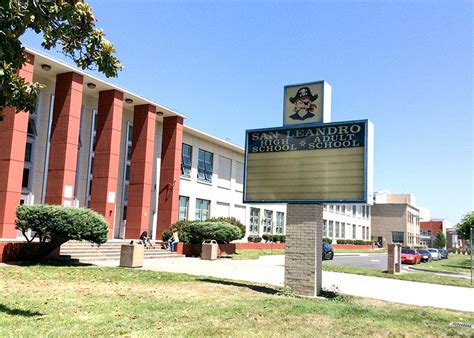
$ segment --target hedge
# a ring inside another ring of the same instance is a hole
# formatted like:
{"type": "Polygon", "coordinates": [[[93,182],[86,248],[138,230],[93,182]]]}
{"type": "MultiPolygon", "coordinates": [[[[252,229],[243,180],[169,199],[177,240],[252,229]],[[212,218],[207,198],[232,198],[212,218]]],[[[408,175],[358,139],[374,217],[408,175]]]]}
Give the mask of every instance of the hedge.
{"type": "MultiPolygon", "coordinates": [[[[170,227],[176,227],[178,231],[178,235],[180,242],[197,244],[201,244],[204,239],[211,239],[215,240],[219,243],[227,243],[242,238],[242,231],[238,226],[225,222],[219,222],[214,220],[202,222],[195,221],[191,222],[187,221],[179,221],[170,227]]],[[[163,240],[168,240],[171,236],[171,230],[169,229],[163,233],[163,240]]]]}
{"type": "Polygon", "coordinates": [[[107,223],[103,216],[89,209],[54,205],[19,205],[16,210],[16,229],[20,230],[29,243],[38,237],[40,245],[36,257],[30,257],[34,260],[39,260],[45,257],[55,249],[64,243],[70,240],[85,240],[97,244],[102,244],[107,241],[108,227],[107,223]],[[30,229],[33,234],[31,237],[27,235],[30,229]]]}
{"type": "Polygon", "coordinates": [[[337,242],[337,244],[345,244],[362,245],[372,245],[373,243],[373,241],[359,240],[348,240],[338,239],[337,242]]]}
{"type": "Polygon", "coordinates": [[[254,243],[259,243],[263,240],[262,239],[260,236],[256,235],[251,235],[249,236],[248,236],[247,240],[249,241],[247,242],[254,243]]]}

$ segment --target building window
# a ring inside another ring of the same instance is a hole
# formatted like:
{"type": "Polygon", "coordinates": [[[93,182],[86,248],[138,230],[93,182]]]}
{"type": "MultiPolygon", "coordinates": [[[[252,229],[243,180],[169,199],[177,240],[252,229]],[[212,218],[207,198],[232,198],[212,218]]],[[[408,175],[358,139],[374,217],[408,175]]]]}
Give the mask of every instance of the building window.
{"type": "Polygon", "coordinates": [[[244,167],[243,163],[237,161],[236,164],[236,168],[235,181],[236,185],[235,189],[238,191],[243,191],[243,183],[244,167]]]}
{"type": "Polygon", "coordinates": [[[190,177],[191,172],[192,158],[192,146],[183,143],[182,148],[182,157],[181,170],[181,174],[186,177],[190,177]]]}
{"type": "Polygon", "coordinates": [[[264,210],[263,233],[272,233],[273,221],[273,211],[269,210],[264,210]]]}
{"type": "Polygon", "coordinates": [[[198,179],[208,182],[212,182],[213,164],[213,154],[209,152],[199,149],[198,164],[198,179]]]}
{"type": "Polygon", "coordinates": [[[323,237],[327,237],[328,236],[327,233],[328,229],[327,228],[327,220],[324,219],[323,222],[323,237]]]}
{"type": "Polygon", "coordinates": [[[340,205],[336,205],[335,208],[335,212],[339,214],[340,212],[340,205]]]}
{"type": "Polygon", "coordinates": [[[356,239],[356,224],[353,224],[352,227],[352,239],[356,239]]]}
{"type": "Polygon", "coordinates": [[[188,211],[189,197],[183,196],[179,196],[179,220],[181,221],[188,220],[188,211]]]}
{"type": "Polygon", "coordinates": [[[352,205],[352,216],[355,218],[357,214],[357,207],[356,205],[352,205]]]}
{"type": "Polygon", "coordinates": [[[250,227],[249,232],[252,234],[258,234],[259,232],[259,225],[260,213],[260,209],[256,208],[251,208],[250,211],[250,227]]]}
{"type": "Polygon", "coordinates": [[[421,236],[427,237],[431,237],[432,233],[431,230],[427,230],[421,229],[420,232],[421,236]]]}
{"type": "Polygon", "coordinates": [[[218,178],[218,186],[224,188],[230,189],[231,185],[232,167],[232,160],[228,158],[221,156],[219,156],[218,178]]]}
{"type": "Polygon", "coordinates": [[[333,229],[334,231],[333,224],[334,222],[331,220],[330,219],[329,224],[328,236],[331,240],[333,237],[333,232],[334,234],[333,229]]]}
{"type": "Polygon", "coordinates": [[[284,213],[282,212],[276,212],[276,233],[281,234],[283,233],[284,225],[284,213]]]}
{"type": "Polygon", "coordinates": [[[335,238],[340,238],[340,222],[336,221],[335,224],[335,238]]]}
{"type": "Polygon", "coordinates": [[[345,223],[341,223],[341,238],[344,239],[345,239],[345,223]]]}
{"type": "Polygon", "coordinates": [[[393,231],[392,234],[392,242],[395,243],[403,243],[404,241],[404,232],[399,232],[393,231]]]}
{"type": "Polygon", "coordinates": [[[332,212],[334,211],[334,206],[333,205],[329,205],[329,211],[332,212]]]}
{"type": "Polygon", "coordinates": [[[345,215],[346,211],[346,207],[347,206],[343,205],[341,207],[341,214],[345,215]]]}
{"type": "Polygon", "coordinates": [[[199,221],[204,221],[208,219],[209,217],[210,200],[197,199],[196,200],[196,204],[195,219],[199,221]]]}

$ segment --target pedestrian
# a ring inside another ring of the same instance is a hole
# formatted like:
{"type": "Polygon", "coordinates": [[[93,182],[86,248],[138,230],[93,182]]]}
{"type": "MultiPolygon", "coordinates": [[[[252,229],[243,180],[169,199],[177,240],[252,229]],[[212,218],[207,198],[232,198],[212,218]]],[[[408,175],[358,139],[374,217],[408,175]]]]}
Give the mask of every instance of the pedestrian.
{"type": "Polygon", "coordinates": [[[168,250],[172,252],[176,251],[176,246],[179,241],[178,232],[176,227],[174,225],[172,228],[172,235],[170,239],[168,239],[168,250]]]}

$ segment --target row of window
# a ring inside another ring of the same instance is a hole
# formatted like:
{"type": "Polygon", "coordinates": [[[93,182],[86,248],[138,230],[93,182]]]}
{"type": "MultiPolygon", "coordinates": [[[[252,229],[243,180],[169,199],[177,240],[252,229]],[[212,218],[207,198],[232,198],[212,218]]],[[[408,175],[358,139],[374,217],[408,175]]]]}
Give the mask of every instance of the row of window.
{"type": "Polygon", "coordinates": [[[368,205],[349,205],[341,204],[343,205],[337,204],[334,205],[332,204],[328,205],[324,205],[324,210],[338,214],[349,216],[356,217],[364,219],[369,219],[370,213],[370,206],[368,205]]]}
{"type": "MultiPolygon", "coordinates": [[[[208,151],[199,148],[198,153],[197,177],[199,181],[211,183],[213,178],[214,158],[214,154],[208,151]]],[[[218,175],[219,179],[219,185],[226,188],[230,188],[230,182],[232,174],[232,160],[223,156],[219,156],[219,171],[218,175]]],[[[193,146],[183,143],[182,146],[182,150],[181,173],[183,177],[191,177],[192,160],[193,146]]],[[[243,184],[243,163],[237,161],[236,166],[236,184],[243,184]]]]}
{"type": "Polygon", "coordinates": [[[261,213],[259,208],[253,208],[253,206],[250,210],[250,219],[249,234],[260,234],[260,227],[263,226],[263,233],[271,233],[282,234],[284,230],[284,212],[276,212],[276,223],[273,222],[273,211],[271,210],[264,209],[263,218],[260,217],[261,213]]]}
{"type": "MultiPolygon", "coordinates": [[[[348,239],[349,235],[353,239],[357,239],[357,225],[352,223],[352,226],[348,223],[330,220],[323,220],[323,237],[334,239],[348,239]],[[348,237],[346,237],[346,227],[348,227],[350,233],[348,233],[348,237]]],[[[362,240],[369,240],[370,235],[369,234],[369,226],[362,226],[362,240]]]]}
{"type": "MultiPolygon", "coordinates": [[[[204,221],[208,219],[210,214],[210,201],[202,199],[196,199],[195,220],[204,221]]],[[[179,219],[180,221],[189,219],[188,213],[189,207],[189,197],[185,196],[179,196],[179,219]]]]}
{"type": "Polygon", "coordinates": [[[432,231],[430,230],[421,229],[420,231],[420,235],[426,237],[431,237],[432,235],[432,231]]]}
{"type": "Polygon", "coordinates": [[[419,225],[420,219],[419,215],[417,215],[409,211],[408,212],[407,216],[409,224],[414,224],[419,225]]]}

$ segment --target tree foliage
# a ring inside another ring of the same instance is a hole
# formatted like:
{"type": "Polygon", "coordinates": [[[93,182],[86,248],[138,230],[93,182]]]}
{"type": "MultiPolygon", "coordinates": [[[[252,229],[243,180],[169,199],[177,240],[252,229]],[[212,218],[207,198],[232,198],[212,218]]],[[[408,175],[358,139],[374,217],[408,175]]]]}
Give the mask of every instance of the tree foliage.
{"type": "Polygon", "coordinates": [[[474,227],[474,211],[471,211],[471,212],[465,215],[461,221],[457,224],[456,231],[457,235],[462,239],[469,240],[470,238],[470,229],[474,227]]]}
{"type": "Polygon", "coordinates": [[[96,69],[109,77],[116,77],[123,64],[114,56],[115,50],[113,46],[105,37],[103,31],[95,27],[96,21],[91,8],[86,2],[78,0],[58,0],[54,1],[34,0],[0,0],[0,120],[3,119],[2,110],[7,107],[14,107],[16,111],[30,111],[34,109],[37,92],[42,86],[38,83],[26,83],[23,78],[19,77],[17,72],[27,60],[27,54],[19,38],[28,30],[32,30],[43,35],[42,47],[48,50],[55,48],[71,59],[82,69],[96,69]]]}
{"type": "Polygon", "coordinates": [[[446,246],[446,237],[441,229],[436,235],[435,241],[436,247],[441,248],[447,247],[446,246]]]}
{"type": "Polygon", "coordinates": [[[36,259],[40,259],[45,257],[55,249],[69,240],[86,240],[98,244],[102,244],[107,241],[108,227],[107,223],[103,216],[89,209],[51,205],[19,205],[16,210],[16,228],[21,231],[27,241],[31,243],[34,239],[38,239],[40,244],[36,259]]]}

